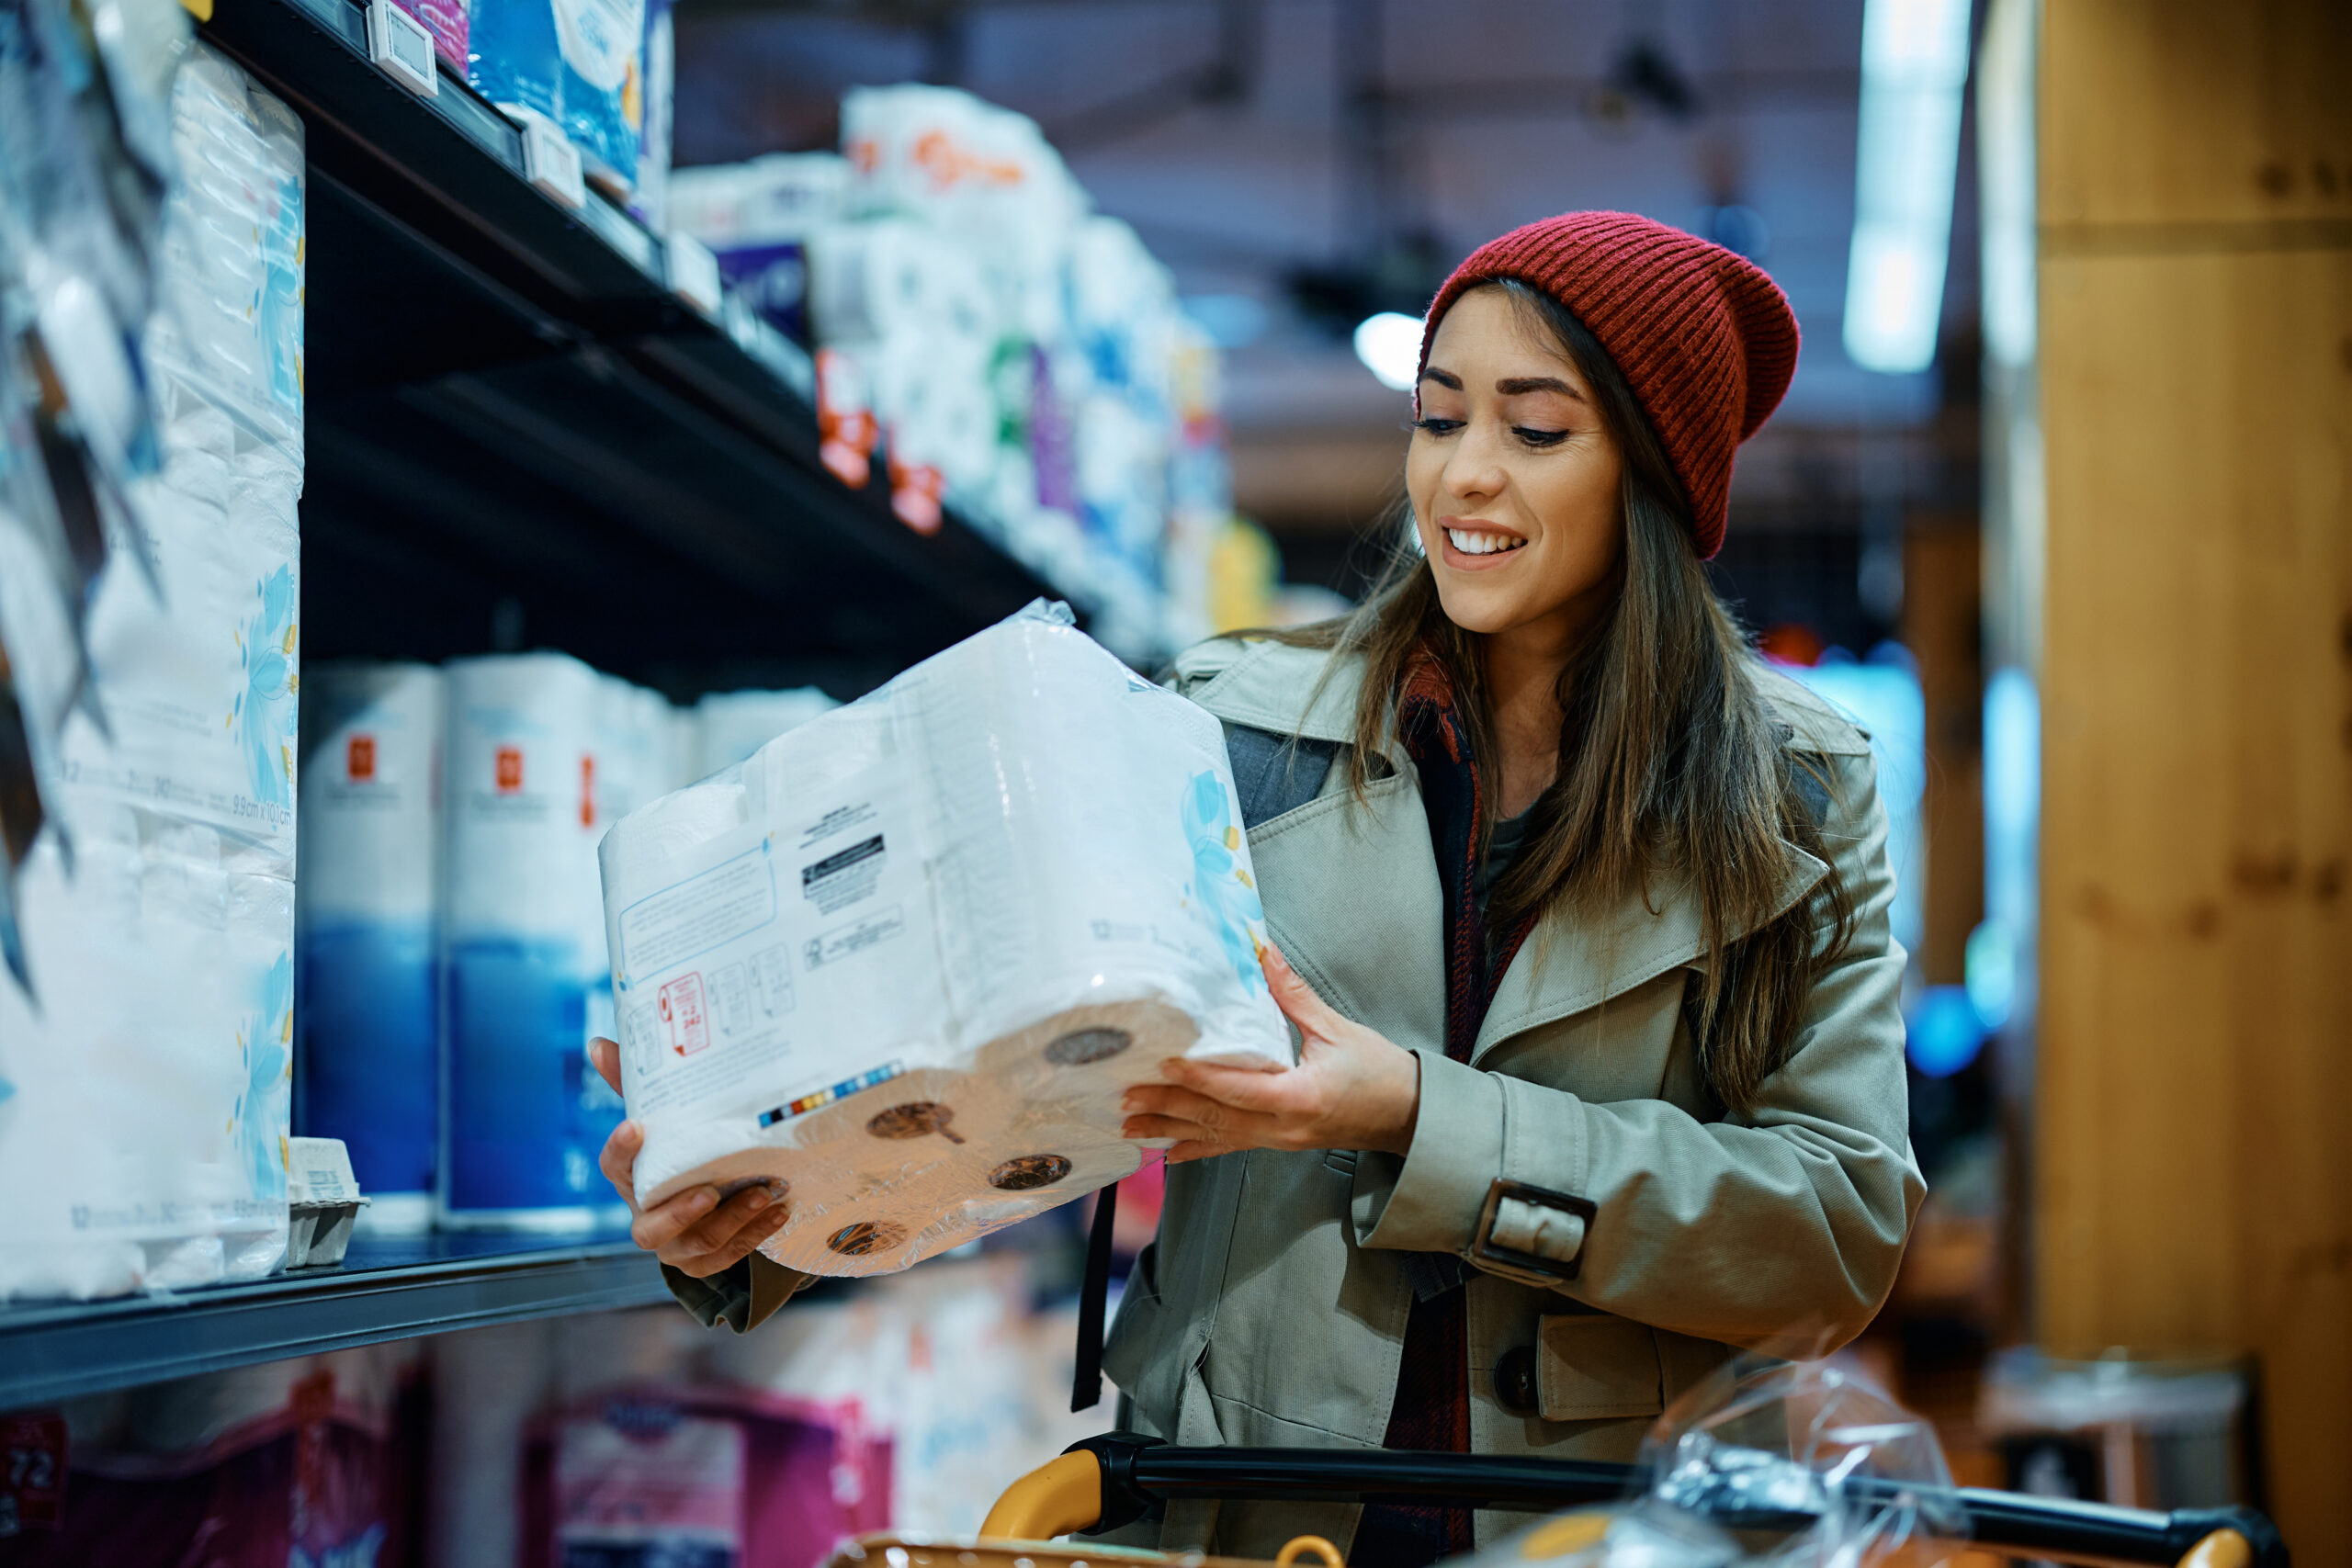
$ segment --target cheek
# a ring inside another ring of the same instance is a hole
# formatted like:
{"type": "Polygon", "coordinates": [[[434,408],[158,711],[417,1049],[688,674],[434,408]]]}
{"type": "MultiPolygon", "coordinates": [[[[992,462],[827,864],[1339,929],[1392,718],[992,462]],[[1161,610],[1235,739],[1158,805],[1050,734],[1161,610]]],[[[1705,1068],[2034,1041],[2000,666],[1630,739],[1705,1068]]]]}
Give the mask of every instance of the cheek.
{"type": "Polygon", "coordinates": [[[1568,464],[1546,477],[1539,502],[1546,531],[1562,541],[1567,557],[1600,572],[1613,567],[1622,544],[1620,473],[1614,463],[1568,464]]]}

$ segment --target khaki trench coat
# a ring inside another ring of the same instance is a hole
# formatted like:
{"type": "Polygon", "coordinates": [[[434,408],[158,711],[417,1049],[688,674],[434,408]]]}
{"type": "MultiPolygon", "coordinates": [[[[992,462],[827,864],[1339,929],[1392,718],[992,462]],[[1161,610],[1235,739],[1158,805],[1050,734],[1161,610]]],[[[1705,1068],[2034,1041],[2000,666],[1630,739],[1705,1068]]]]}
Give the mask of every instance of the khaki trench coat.
{"type": "MultiPolygon", "coordinates": [[[[1408,1155],[1248,1151],[1171,1168],[1158,1241],[1137,1262],[1106,1346],[1105,1367],[1142,1430],[1182,1444],[1378,1447],[1391,1416],[1417,1251],[1464,1258],[1473,1447],[1482,1452],[1625,1461],[1665,1404],[1742,1348],[1819,1355],[1857,1335],[1886,1297],[1925,1187],[1910,1154],[1899,987],[1905,959],[1888,927],[1893,885],[1867,736],[1794,682],[1758,666],[1754,675],[1788,733],[1785,744],[1830,785],[1823,834],[1856,908],[1854,940],[1815,983],[1792,1055],[1746,1116],[1709,1111],[1683,1005],[1705,948],[1695,901],[1667,886],[1597,921],[1544,920],[1507,968],[1467,1065],[1444,1055],[1442,889],[1413,764],[1396,750],[1360,805],[1335,764],[1315,797],[1248,830],[1272,938],[1329,1004],[1419,1055],[1422,1098],[1408,1155]],[[1498,1359],[1518,1347],[1535,1352],[1537,1409],[1507,1408],[1494,1386],[1498,1359]]],[[[1178,687],[1229,725],[1343,744],[1351,739],[1358,669],[1314,650],[1227,640],[1201,645],[1178,661],[1178,687]]],[[[1359,1510],[1349,1505],[1227,1502],[1171,1505],[1163,1522],[1119,1531],[1119,1540],[1266,1558],[1303,1530],[1350,1542],[1359,1510]]],[[[1781,908],[1805,896],[1826,867],[1797,852],[1781,908]]],[[[1522,1521],[1479,1515],[1482,1543],[1522,1521]]]]}
{"type": "MultiPolygon", "coordinates": [[[[1481,1452],[1626,1461],[1665,1405],[1744,1347],[1783,1355],[1820,1355],[1858,1334],[1886,1297],[1925,1187],[1909,1152],[1899,987],[1905,959],[1888,927],[1893,883],[1867,736],[1796,682],[1758,665],[1754,676],[1788,733],[1784,746],[1829,785],[1822,834],[1855,905],[1853,941],[1813,987],[1793,1051],[1747,1116],[1718,1117],[1703,1091],[1683,1005],[1705,950],[1697,907],[1679,887],[1661,885],[1601,919],[1543,921],[1507,968],[1467,1065],[1444,1055],[1442,889],[1412,761],[1394,750],[1360,805],[1335,764],[1313,797],[1248,829],[1272,938],[1329,1005],[1419,1055],[1422,1098],[1408,1155],[1248,1151],[1172,1168],[1157,1242],[1138,1259],[1105,1348],[1105,1367],[1143,1431],[1182,1444],[1378,1448],[1390,1417],[1418,1253],[1464,1259],[1473,1446],[1481,1452]],[[1494,1386],[1498,1360],[1521,1348],[1534,1352],[1536,1409],[1509,1409],[1494,1386]]],[[[1314,650],[1221,639],[1179,660],[1177,686],[1231,727],[1345,746],[1352,738],[1359,671],[1314,650]]],[[[1175,1504],[1163,1520],[1114,1532],[1118,1540],[1270,1558],[1290,1536],[1313,1531],[1349,1546],[1360,1510],[1350,1505],[1175,1504]]],[[[779,1307],[805,1278],[757,1257],[707,1281],[664,1270],[680,1300],[704,1322],[748,1329],[779,1307]]],[[[1809,893],[1826,867],[1794,851],[1781,909],[1809,893]]],[[[1482,1542],[1523,1521],[1503,1514],[1479,1515],[1482,1542]]]]}

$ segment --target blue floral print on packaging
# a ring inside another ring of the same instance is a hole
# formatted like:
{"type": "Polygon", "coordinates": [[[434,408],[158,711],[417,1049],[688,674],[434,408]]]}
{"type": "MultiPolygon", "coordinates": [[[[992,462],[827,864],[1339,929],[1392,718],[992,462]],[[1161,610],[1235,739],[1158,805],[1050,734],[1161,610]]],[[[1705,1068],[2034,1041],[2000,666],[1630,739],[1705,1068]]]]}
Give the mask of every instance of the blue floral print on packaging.
{"type": "Polygon", "coordinates": [[[1193,774],[1182,804],[1183,823],[1193,852],[1195,877],[1193,890],[1220,937],[1227,953],[1245,988],[1262,992],[1266,987],[1261,966],[1263,910],[1253,882],[1236,854],[1242,842],[1226,787],[1213,772],[1193,774]]]}
{"type": "Polygon", "coordinates": [[[257,600],[241,638],[244,680],[231,714],[246,760],[254,799],[268,805],[291,807],[293,801],[293,733],[296,717],[296,594],[290,568],[280,566],[256,585],[257,600]]]}
{"type": "Polygon", "coordinates": [[[291,954],[280,953],[262,979],[254,1010],[248,1014],[239,1042],[245,1067],[245,1084],[235,1109],[233,1125],[239,1157],[251,1184],[248,1196],[256,1201],[282,1201],[287,1189],[288,1110],[290,1105],[293,975],[291,954]]]}

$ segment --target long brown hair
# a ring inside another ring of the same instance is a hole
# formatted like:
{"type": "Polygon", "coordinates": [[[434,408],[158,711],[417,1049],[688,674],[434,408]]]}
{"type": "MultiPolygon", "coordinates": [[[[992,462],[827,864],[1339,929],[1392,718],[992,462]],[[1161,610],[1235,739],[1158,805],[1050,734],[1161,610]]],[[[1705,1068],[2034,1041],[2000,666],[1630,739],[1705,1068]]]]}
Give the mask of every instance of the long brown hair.
{"type": "MultiPolygon", "coordinates": [[[[1793,756],[1754,678],[1756,660],[1739,626],[1716,595],[1692,545],[1683,490],[1649,421],[1604,348],[1566,306],[1516,279],[1496,281],[1531,324],[1544,330],[1582,373],[1624,457],[1622,506],[1625,534],[1618,594],[1558,678],[1562,727],[1556,778],[1532,807],[1523,849],[1492,892],[1489,918],[1503,927],[1533,911],[1595,915],[1650,891],[1655,874],[1688,879],[1700,902],[1707,947],[1704,980],[1687,1004],[1706,1085],[1727,1111],[1752,1110],[1760,1083],[1786,1059],[1814,976],[1851,940],[1853,906],[1805,800],[1829,784],[1793,756]],[[1791,908],[1778,908],[1793,846],[1832,864],[1830,874],[1791,908]]],[[[1343,618],[1267,637],[1363,657],[1365,666],[1349,766],[1359,795],[1392,730],[1395,697],[1413,660],[1426,650],[1449,674],[1476,755],[1492,765],[1497,744],[1481,637],[1445,616],[1430,564],[1397,526],[1392,555],[1361,607],[1343,618]]],[[[1492,827],[1492,805],[1476,829],[1482,845],[1492,827]]]]}

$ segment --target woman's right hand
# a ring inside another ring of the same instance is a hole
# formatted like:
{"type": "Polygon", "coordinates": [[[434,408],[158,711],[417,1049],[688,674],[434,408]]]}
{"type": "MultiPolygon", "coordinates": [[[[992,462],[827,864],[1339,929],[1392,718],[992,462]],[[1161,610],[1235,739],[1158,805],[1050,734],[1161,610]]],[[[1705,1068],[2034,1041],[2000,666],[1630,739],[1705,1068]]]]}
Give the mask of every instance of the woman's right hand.
{"type": "MultiPolygon", "coordinates": [[[[650,1209],[639,1208],[634,1190],[632,1165],[643,1144],[642,1131],[633,1122],[624,1121],[608,1138],[600,1157],[600,1168],[632,1212],[631,1236],[639,1247],[655,1254],[662,1263],[697,1279],[731,1269],[779,1229],[789,1216],[789,1205],[773,1204],[769,1191],[757,1186],[739,1191],[721,1203],[716,1188],[706,1184],[677,1193],[650,1209]]],[[[588,1053],[594,1068],[617,1094],[622,1092],[617,1043],[602,1037],[592,1040],[588,1053]]]]}

